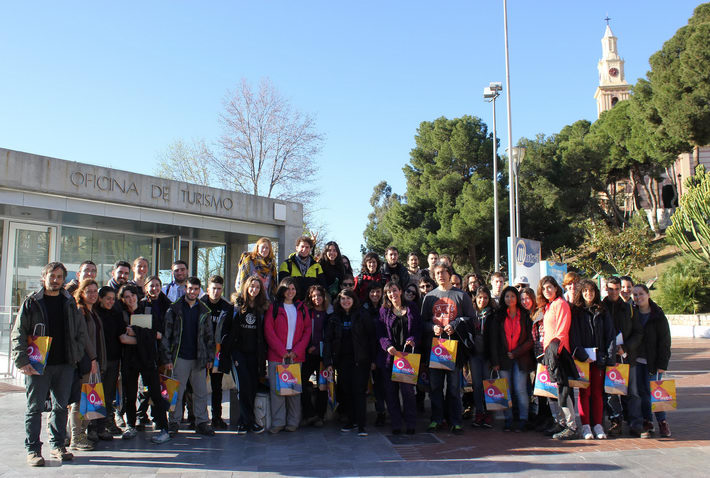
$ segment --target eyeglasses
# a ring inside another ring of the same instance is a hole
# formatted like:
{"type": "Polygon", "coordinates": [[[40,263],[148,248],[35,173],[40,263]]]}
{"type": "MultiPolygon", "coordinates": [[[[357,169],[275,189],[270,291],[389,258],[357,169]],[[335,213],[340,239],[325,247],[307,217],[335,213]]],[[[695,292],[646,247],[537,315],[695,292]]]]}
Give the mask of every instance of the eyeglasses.
{"type": "Polygon", "coordinates": [[[341,284],[345,287],[354,287],[354,282],[344,282],[341,284]]]}

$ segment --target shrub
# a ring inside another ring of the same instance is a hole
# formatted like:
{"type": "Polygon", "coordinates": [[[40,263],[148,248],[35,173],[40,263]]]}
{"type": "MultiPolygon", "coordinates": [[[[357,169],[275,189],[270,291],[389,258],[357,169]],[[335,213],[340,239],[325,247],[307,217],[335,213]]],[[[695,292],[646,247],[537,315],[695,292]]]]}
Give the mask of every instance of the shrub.
{"type": "Polygon", "coordinates": [[[657,298],[658,304],[669,314],[692,314],[710,311],[710,272],[707,265],[691,257],[686,257],[669,267],[662,275],[657,284],[659,291],[657,298]]]}

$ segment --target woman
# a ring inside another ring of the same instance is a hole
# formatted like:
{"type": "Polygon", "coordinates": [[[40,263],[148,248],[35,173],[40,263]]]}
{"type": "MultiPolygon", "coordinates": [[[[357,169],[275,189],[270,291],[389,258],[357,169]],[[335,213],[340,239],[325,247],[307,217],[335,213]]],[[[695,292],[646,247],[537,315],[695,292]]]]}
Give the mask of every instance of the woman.
{"type": "MultiPolygon", "coordinates": [[[[532,321],[531,332],[533,340],[533,355],[538,363],[542,363],[543,351],[543,310],[537,307],[536,296],[534,289],[527,287],[520,290],[520,295],[521,305],[527,312],[532,321]]],[[[541,432],[545,430],[553,424],[552,414],[549,403],[546,397],[533,396],[529,418],[533,413],[536,415],[535,430],[541,432]]],[[[534,384],[535,373],[530,374],[534,384]]]]}
{"type": "Polygon", "coordinates": [[[590,280],[586,279],[579,282],[577,292],[572,309],[572,322],[570,332],[570,343],[576,360],[589,363],[589,388],[579,388],[578,405],[579,413],[582,425],[582,437],[586,440],[608,438],[603,428],[604,392],[604,379],[606,366],[615,364],[615,352],[616,348],[614,326],[611,317],[602,304],[600,294],[596,284],[590,280]]]}
{"type": "Polygon", "coordinates": [[[558,386],[558,401],[561,413],[558,417],[559,430],[551,435],[555,439],[565,440],[575,438],[577,434],[574,407],[570,394],[570,389],[568,383],[568,377],[577,377],[576,370],[573,360],[570,354],[569,331],[571,324],[571,311],[569,305],[564,298],[564,292],[552,276],[545,276],[540,281],[537,293],[537,304],[543,311],[543,362],[547,367],[550,374],[558,386]]]}
{"type": "Polygon", "coordinates": [[[418,284],[419,294],[422,299],[432,290],[436,287],[435,281],[428,276],[425,276],[420,279],[418,284]]]}
{"type": "Polygon", "coordinates": [[[301,399],[299,395],[282,396],[277,393],[277,365],[305,362],[306,350],[311,334],[311,322],[309,314],[302,302],[295,299],[297,292],[295,281],[292,277],[286,277],[280,282],[276,291],[274,303],[269,306],[264,318],[264,334],[267,346],[268,373],[270,385],[270,400],[272,423],[272,427],[268,432],[275,434],[283,430],[291,432],[296,431],[301,420],[301,399]]]}
{"type": "Polygon", "coordinates": [[[345,268],[338,244],[334,241],[329,241],[325,246],[319,262],[323,270],[325,279],[325,288],[333,300],[339,293],[345,274],[345,268]]]}
{"type": "Polygon", "coordinates": [[[327,404],[327,391],[321,389],[316,385],[315,391],[308,380],[314,372],[318,374],[323,360],[322,355],[327,319],[327,311],[330,305],[330,298],[323,286],[319,285],[313,285],[307,290],[305,304],[311,318],[311,336],[301,374],[304,383],[302,395],[302,409],[305,424],[323,427],[327,404]]]}
{"type": "Polygon", "coordinates": [[[416,306],[416,307],[421,308],[421,300],[419,295],[418,286],[414,283],[410,283],[405,287],[403,297],[405,301],[410,302],[416,306]]]}
{"type": "Polygon", "coordinates": [[[459,274],[455,273],[451,275],[451,282],[454,288],[462,289],[462,278],[459,274]]]}
{"type": "MultiPolygon", "coordinates": [[[[529,373],[534,367],[532,352],[533,342],[531,332],[531,322],[526,310],[520,306],[520,299],[516,288],[508,286],[501,293],[501,303],[490,324],[493,329],[491,333],[492,339],[490,346],[491,350],[490,358],[492,371],[500,372],[501,377],[508,380],[509,389],[514,391],[519,412],[519,420],[515,427],[516,432],[522,432],[527,424],[529,403],[528,387],[529,373]]],[[[505,421],[504,432],[513,430],[512,411],[509,407],[504,412],[505,421]]]]}
{"type": "Polygon", "coordinates": [[[378,255],[374,252],[370,252],[365,255],[361,264],[360,274],[355,279],[355,290],[359,301],[363,304],[367,299],[369,285],[374,282],[384,285],[381,273],[380,274],[381,262],[378,255]]]}
{"type": "Polygon", "coordinates": [[[255,422],[254,415],[254,405],[259,379],[265,375],[266,351],[266,346],[264,334],[264,315],[269,305],[262,281],[258,275],[252,275],[244,281],[235,301],[233,324],[227,337],[223,343],[225,348],[222,353],[232,360],[220,360],[219,368],[221,373],[231,373],[230,363],[235,363],[239,384],[239,405],[240,409],[239,420],[237,424],[237,434],[243,435],[250,431],[257,434],[264,432],[264,428],[255,422]]]}
{"type": "MultiPolygon", "coordinates": [[[[89,383],[91,378],[100,381],[100,374],[105,370],[106,358],[104,337],[100,319],[96,315],[94,307],[98,299],[98,283],[92,279],[82,280],[74,293],[77,306],[84,318],[87,330],[87,341],[85,345],[85,352],[91,363],[90,373],[81,376],[81,384],[89,383]]],[[[84,419],[80,413],[80,402],[71,403],[70,423],[71,429],[71,449],[89,451],[94,449],[95,445],[87,436],[87,429],[89,425],[89,420],[84,419]]],[[[103,432],[100,438],[107,440],[113,440],[113,435],[103,432]]]]}
{"type": "Polygon", "coordinates": [[[392,367],[395,359],[408,347],[410,352],[414,350],[421,335],[421,328],[419,308],[412,303],[402,300],[402,293],[397,283],[390,281],[384,287],[385,296],[377,324],[377,337],[379,344],[377,358],[378,366],[382,369],[386,392],[388,409],[391,417],[392,433],[396,435],[401,433],[403,417],[407,435],[414,435],[416,428],[416,410],[415,385],[391,381],[392,367]]]}
{"type": "Polygon", "coordinates": [[[565,290],[564,297],[569,304],[573,303],[577,293],[578,287],[581,277],[578,273],[572,271],[565,274],[562,286],[565,290]]]}
{"type": "MultiPolygon", "coordinates": [[[[122,435],[122,431],[115,423],[113,399],[116,395],[116,388],[119,375],[122,346],[119,338],[125,331],[126,327],[121,313],[114,307],[116,296],[114,289],[106,285],[98,290],[98,301],[94,309],[101,321],[106,349],[106,364],[105,371],[102,376],[102,380],[105,397],[107,415],[102,428],[113,436],[122,435]]],[[[102,438],[102,430],[97,434],[102,438]]]]}
{"type": "MultiPolygon", "coordinates": [[[[375,424],[376,427],[381,427],[385,425],[386,421],[385,405],[386,401],[386,392],[384,378],[384,372],[379,363],[376,359],[376,368],[372,372],[373,389],[375,400],[376,419],[375,424]]],[[[368,298],[362,306],[362,311],[365,316],[369,317],[374,329],[376,330],[380,315],[380,309],[382,305],[383,291],[383,286],[378,282],[371,282],[368,288],[368,298]]]]}
{"type": "Polygon", "coordinates": [[[351,275],[349,276],[353,276],[353,270],[350,261],[348,257],[344,255],[342,255],[342,261],[345,269],[345,273],[351,275]]]}
{"type": "Polygon", "coordinates": [[[267,237],[261,237],[256,243],[253,250],[242,254],[238,267],[237,277],[235,283],[235,291],[241,291],[243,282],[249,277],[256,274],[261,280],[268,298],[272,299],[277,277],[277,266],[272,243],[267,237]]]}
{"type": "MultiPolygon", "coordinates": [[[[635,313],[639,318],[643,327],[643,339],[636,362],[637,383],[642,402],[642,412],[644,419],[644,431],[641,435],[642,438],[649,438],[653,432],[650,381],[655,380],[661,380],[663,374],[667,370],[671,354],[671,338],[668,321],[663,311],[655,302],[650,299],[648,288],[643,284],[636,284],[633,288],[633,297],[635,313]]],[[[671,433],[665,411],[655,412],[656,420],[659,426],[659,433],[661,437],[670,437],[671,433]]]]}
{"type": "Polygon", "coordinates": [[[324,365],[331,373],[335,369],[337,373],[338,396],[340,404],[347,414],[348,423],[340,429],[345,432],[353,431],[357,425],[359,437],[369,436],[366,430],[366,395],[369,376],[374,367],[375,355],[375,331],[371,321],[359,308],[355,292],[345,288],[338,294],[333,313],[329,318],[326,328],[323,356],[324,365]]]}
{"type": "Polygon", "coordinates": [[[118,296],[121,301],[125,327],[125,332],[120,337],[120,342],[124,344],[121,371],[127,427],[122,436],[126,440],[135,438],[137,431],[135,427],[137,414],[136,403],[138,388],[138,376],[140,375],[144,385],[148,387],[148,392],[153,404],[153,417],[156,428],[159,432],[151,438],[152,442],[158,444],[171,440],[168,432],[167,407],[161,393],[158,369],[160,339],[164,331],[159,329],[160,325],[153,315],[151,322],[151,329],[131,324],[131,317],[136,314],[142,314],[143,310],[138,303],[138,289],[134,286],[126,283],[119,291],[118,296]]]}

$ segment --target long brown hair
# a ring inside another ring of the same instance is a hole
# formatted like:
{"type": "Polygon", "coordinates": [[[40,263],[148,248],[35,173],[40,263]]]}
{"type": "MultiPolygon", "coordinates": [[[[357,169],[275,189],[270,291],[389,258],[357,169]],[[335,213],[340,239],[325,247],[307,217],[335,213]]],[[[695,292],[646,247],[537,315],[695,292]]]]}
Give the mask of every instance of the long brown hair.
{"type": "Polygon", "coordinates": [[[403,290],[396,281],[390,281],[384,286],[383,293],[383,302],[382,306],[387,309],[391,309],[394,307],[392,302],[388,299],[387,293],[391,290],[396,287],[400,292],[400,301],[402,306],[406,305],[405,304],[405,300],[403,296],[403,290]]]}
{"type": "Polygon", "coordinates": [[[304,303],[308,309],[316,310],[314,304],[312,303],[311,296],[312,292],[319,291],[323,297],[323,310],[327,310],[330,304],[330,296],[322,285],[317,284],[311,286],[307,289],[306,296],[304,300],[304,303]]]}
{"type": "Polygon", "coordinates": [[[530,317],[533,318],[538,309],[537,299],[535,291],[531,287],[527,287],[520,291],[521,301],[520,307],[523,308],[522,303],[522,295],[525,294],[531,299],[532,303],[532,308],[529,312],[530,317]]]}
{"type": "Polygon", "coordinates": [[[259,314],[263,314],[268,308],[269,304],[267,296],[266,297],[265,287],[259,276],[255,274],[248,277],[243,283],[236,302],[239,302],[240,310],[241,313],[246,313],[250,306],[259,314]],[[256,281],[259,281],[260,287],[259,293],[254,299],[249,295],[248,290],[251,284],[256,281]]]}
{"type": "Polygon", "coordinates": [[[73,295],[75,299],[77,305],[84,315],[87,315],[89,311],[84,300],[83,295],[84,292],[89,286],[94,285],[96,286],[98,292],[99,286],[96,280],[92,279],[85,279],[80,282],[78,287],[75,291],[73,295]]]}
{"type": "Polygon", "coordinates": [[[537,304],[539,308],[545,307],[549,301],[544,297],[543,290],[543,286],[548,283],[552,285],[556,290],[556,294],[555,299],[564,296],[564,292],[553,276],[545,276],[540,280],[537,291],[537,304]]]}

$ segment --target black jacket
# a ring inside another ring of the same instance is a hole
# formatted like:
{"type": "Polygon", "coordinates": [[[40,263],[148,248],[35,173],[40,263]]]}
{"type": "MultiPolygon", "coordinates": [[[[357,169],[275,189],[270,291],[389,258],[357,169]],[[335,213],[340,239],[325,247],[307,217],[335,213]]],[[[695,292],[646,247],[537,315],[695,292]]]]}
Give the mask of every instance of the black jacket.
{"type": "MultiPolygon", "coordinates": [[[[651,309],[650,316],[643,329],[643,338],[642,343],[639,349],[638,357],[644,357],[647,361],[648,372],[651,374],[656,374],[658,369],[667,370],[671,354],[671,336],[668,321],[663,311],[656,303],[649,299],[651,309]]],[[[638,311],[638,307],[635,306],[635,314],[640,317],[638,311]]]]}
{"type": "Polygon", "coordinates": [[[405,266],[398,262],[394,267],[389,265],[386,261],[382,265],[380,270],[383,282],[386,283],[392,280],[395,275],[398,277],[398,282],[400,290],[404,291],[410,281],[408,269],[405,266]]]}
{"type": "Polygon", "coordinates": [[[616,365],[616,335],[612,319],[606,309],[602,306],[591,308],[572,306],[572,320],[570,330],[570,344],[574,357],[584,363],[589,357],[584,348],[597,348],[595,364],[600,368],[616,365]]]}
{"type": "Polygon", "coordinates": [[[264,312],[258,313],[248,308],[246,312],[242,312],[243,298],[238,298],[236,304],[233,309],[235,314],[231,320],[232,326],[227,336],[223,339],[221,353],[223,357],[229,357],[229,360],[220,360],[219,367],[219,371],[223,373],[227,373],[231,372],[231,365],[236,359],[236,351],[240,349],[240,345],[244,338],[242,333],[242,329],[239,325],[246,314],[251,313],[256,317],[256,330],[257,342],[256,346],[258,363],[257,369],[259,378],[265,376],[266,366],[266,351],[267,347],[264,335],[264,312]]]}
{"type": "Polygon", "coordinates": [[[616,334],[622,333],[623,343],[622,348],[628,356],[624,359],[624,363],[634,364],[642,339],[643,332],[640,322],[631,305],[625,302],[620,297],[617,301],[613,302],[607,296],[602,303],[612,317],[616,334]]]}
{"type": "Polygon", "coordinates": [[[323,357],[324,367],[333,366],[337,368],[345,364],[340,363],[342,359],[341,355],[343,334],[343,323],[349,320],[351,324],[351,334],[355,362],[368,365],[375,362],[376,350],[376,342],[374,325],[369,315],[363,314],[361,310],[353,308],[351,314],[347,316],[336,312],[329,316],[326,324],[323,357]]]}
{"type": "Polygon", "coordinates": [[[520,314],[519,322],[520,326],[520,336],[512,351],[513,359],[508,358],[508,343],[504,328],[507,312],[507,308],[501,308],[495,312],[495,314],[489,322],[489,327],[492,329],[490,335],[491,340],[490,347],[490,359],[491,367],[499,366],[504,370],[511,370],[513,366],[513,361],[516,361],[521,369],[525,371],[530,371],[535,368],[535,364],[532,353],[533,345],[533,340],[531,331],[532,327],[532,323],[526,310],[519,308],[520,314]]]}
{"type": "Polygon", "coordinates": [[[212,323],[215,343],[221,344],[223,341],[230,333],[234,315],[234,306],[222,297],[215,305],[211,302],[206,294],[201,297],[202,302],[210,309],[211,316],[214,309],[219,307],[220,311],[215,322],[212,323]]]}

